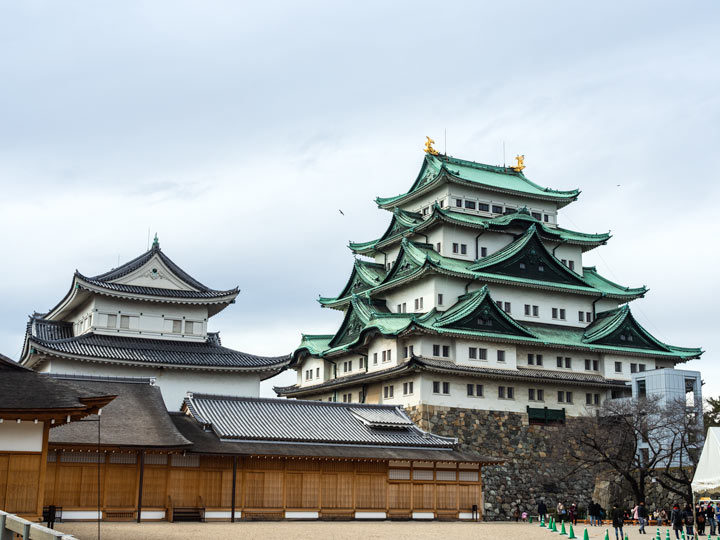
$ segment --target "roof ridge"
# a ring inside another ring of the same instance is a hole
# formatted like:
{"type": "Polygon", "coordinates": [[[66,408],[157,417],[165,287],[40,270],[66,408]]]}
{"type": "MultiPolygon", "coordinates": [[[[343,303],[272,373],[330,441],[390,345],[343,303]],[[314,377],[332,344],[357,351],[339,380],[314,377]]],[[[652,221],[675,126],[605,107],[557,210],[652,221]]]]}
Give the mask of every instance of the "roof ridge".
{"type": "Polygon", "coordinates": [[[387,410],[395,410],[397,405],[358,403],[334,402],[328,401],[308,400],[281,398],[255,397],[247,396],[238,396],[189,392],[191,399],[210,399],[266,403],[276,403],[293,406],[304,405],[327,407],[366,408],[370,409],[387,410]]]}

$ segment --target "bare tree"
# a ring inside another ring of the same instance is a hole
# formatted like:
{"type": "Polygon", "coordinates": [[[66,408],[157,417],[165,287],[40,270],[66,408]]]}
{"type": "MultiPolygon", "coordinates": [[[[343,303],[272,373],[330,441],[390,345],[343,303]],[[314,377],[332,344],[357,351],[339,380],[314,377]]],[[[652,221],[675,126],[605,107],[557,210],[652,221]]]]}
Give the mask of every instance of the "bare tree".
{"type": "Polygon", "coordinates": [[[663,426],[662,434],[663,456],[655,470],[653,475],[659,484],[668,491],[681,497],[690,505],[693,501],[691,483],[696,469],[702,448],[704,436],[704,431],[698,407],[688,405],[684,399],[678,399],[667,403],[658,416],[663,426]]]}
{"type": "Polygon", "coordinates": [[[656,415],[659,409],[659,398],[653,396],[637,399],[629,398],[606,400],[599,410],[592,411],[568,424],[568,434],[576,443],[568,445],[568,453],[578,468],[612,469],[627,481],[637,502],[645,499],[645,481],[653,475],[655,467],[666,457],[662,441],[663,423],[657,421],[656,415]]]}

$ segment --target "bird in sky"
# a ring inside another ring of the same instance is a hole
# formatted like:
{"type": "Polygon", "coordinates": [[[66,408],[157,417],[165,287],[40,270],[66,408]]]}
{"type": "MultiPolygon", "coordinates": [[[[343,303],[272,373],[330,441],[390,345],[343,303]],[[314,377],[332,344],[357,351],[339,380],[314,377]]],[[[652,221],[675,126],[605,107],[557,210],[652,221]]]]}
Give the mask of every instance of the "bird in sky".
{"type": "Polygon", "coordinates": [[[342,214],[344,216],[345,215],[343,211],[339,209],[340,214],[342,214]]]}

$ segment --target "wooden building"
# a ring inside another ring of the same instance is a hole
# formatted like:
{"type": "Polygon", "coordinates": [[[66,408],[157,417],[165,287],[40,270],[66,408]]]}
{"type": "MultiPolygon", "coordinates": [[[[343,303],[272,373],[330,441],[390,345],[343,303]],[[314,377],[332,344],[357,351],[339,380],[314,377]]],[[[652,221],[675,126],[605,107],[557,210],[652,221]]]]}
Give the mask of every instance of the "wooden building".
{"type": "Polygon", "coordinates": [[[102,520],[170,520],[193,519],[222,520],[287,519],[473,519],[473,510],[482,509],[481,466],[502,461],[458,451],[456,440],[429,434],[416,427],[399,407],[387,406],[188,394],[180,412],[167,412],[158,388],[143,380],[104,380],[77,377],[64,382],[86,391],[115,392],[119,397],[105,408],[101,419],[101,444],[98,448],[96,433],[89,424],[67,425],[52,432],[47,466],[45,503],[63,507],[63,519],[97,519],[99,493],[102,520]]]}
{"type": "Polygon", "coordinates": [[[42,514],[48,455],[48,437],[51,428],[75,421],[97,412],[115,397],[111,394],[100,393],[72,388],[61,382],[22,367],[0,354],[0,509],[33,520],[38,520],[42,514]]]}

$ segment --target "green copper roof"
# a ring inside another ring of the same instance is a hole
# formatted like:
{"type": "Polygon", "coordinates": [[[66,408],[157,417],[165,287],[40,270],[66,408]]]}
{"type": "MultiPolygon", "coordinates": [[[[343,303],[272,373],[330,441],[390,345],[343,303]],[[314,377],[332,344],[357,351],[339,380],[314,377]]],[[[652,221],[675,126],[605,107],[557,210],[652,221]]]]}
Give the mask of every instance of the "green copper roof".
{"type": "MultiPolygon", "coordinates": [[[[519,239],[487,257],[473,262],[445,257],[437,253],[431,245],[411,242],[404,238],[396,261],[381,283],[374,287],[366,289],[364,293],[375,295],[430,273],[438,273],[486,283],[502,283],[523,285],[528,287],[560,290],[596,296],[606,296],[627,301],[642,296],[648,290],[644,287],[634,288],[622,287],[600,276],[594,268],[584,268],[582,276],[569,269],[553,256],[540,240],[537,227],[533,223],[519,239]]],[[[319,301],[324,306],[336,308],[344,306],[350,300],[345,288],[339,297],[331,298],[321,297],[319,301]]]]}
{"type": "Polygon", "coordinates": [[[408,192],[397,196],[384,198],[379,197],[375,200],[379,206],[385,208],[392,207],[412,199],[418,194],[428,192],[444,181],[484,188],[489,190],[515,194],[531,198],[557,201],[561,207],[576,199],[580,190],[560,191],[542,187],[528,180],[522,172],[517,172],[510,168],[487,165],[443,155],[434,156],[426,153],[420,172],[408,192]]]}
{"type": "Polygon", "coordinates": [[[340,294],[340,297],[346,297],[352,294],[357,294],[365,291],[380,284],[385,277],[386,273],[383,265],[357,259],[354,262],[353,270],[345,286],[340,294]]]}
{"type": "Polygon", "coordinates": [[[511,227],[529,227],[532,223],[537,226],[542,238],[547,240],[580,245],[592,248],[605,243],[610,237],[610,233],[588,234],[555,227],[551,227],[532,216],[528,210],[524,208],[512,213],[491,218],[454,211],[452,208],[441,208],[436,202],[432,213],[423,221],[421,214],[401,211],[397,207],[392,210],[394,214],[390,225],[384,234],[378,239],[372,241],[359,243],[350,242],[349,248],[357,254],[373,256],[377,249],[397,243],[404,237],[408,237],[414,234],[426,231],[438,225],[445,223],[483,230],[494,231],[504,231],[511,227]],[[406,215],[415,217],[411,222],[406,215]],[[402,219],[399,214],[403,215],[402,219]]]}
{"type": "Polygon", "coordinates": [[[698,348],[684,348],[667,345],[656,339],[636,322],[627,306],[597,314],[596,320],[585,328],[531,323],[521,324],[494,304],[487,288],[483,287],[479,290],[460,296],[458,302],[442,313],[434,309],[425,314],[389,313],[383,302],[376,302],[363,295],[353,295],[341,327],[322,352],[317,352],[318,346],[302,345],[295,353],[295,359],[299,352],[306,351],[312,355],[322,357],[342,354],[363,343],[365,338],[372,333],[377,333],[390,337],[416,332],[453,336],[470,337],[474,339],[519,343],[604,352],[610,352],[687,360],[699,357],[703,351],[698,348]]]}
{"type": "Polygon", "coordinates": [[[307,352],[314,356],[322,354],[322,352],[329,348],[329,343],[334,336],[335,335],[317,335],[303,334],[300,345],[298,346],[297,350],[307,350],[307,352]]]}

